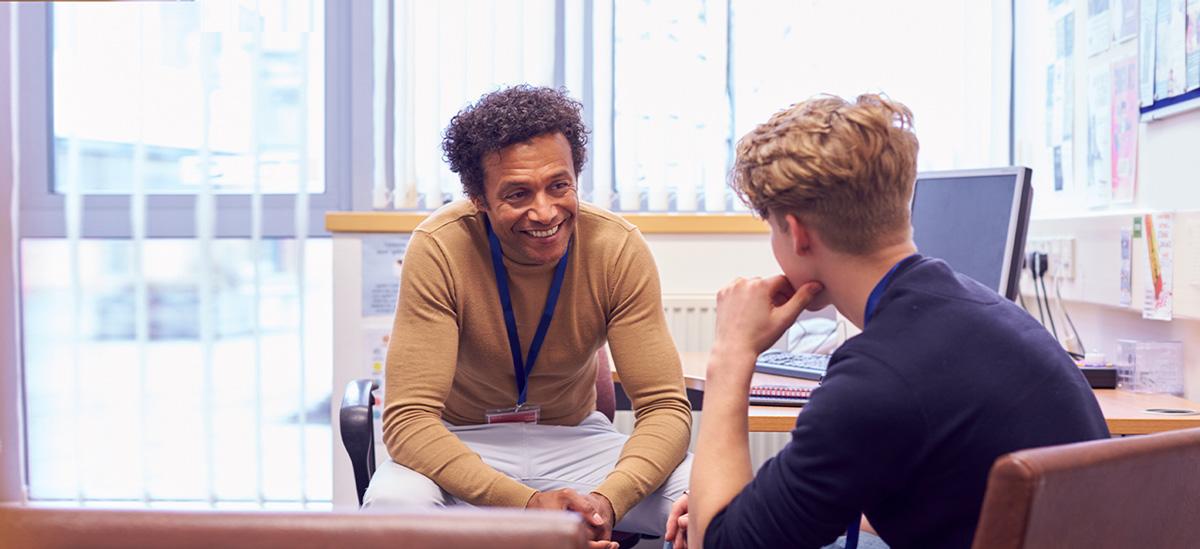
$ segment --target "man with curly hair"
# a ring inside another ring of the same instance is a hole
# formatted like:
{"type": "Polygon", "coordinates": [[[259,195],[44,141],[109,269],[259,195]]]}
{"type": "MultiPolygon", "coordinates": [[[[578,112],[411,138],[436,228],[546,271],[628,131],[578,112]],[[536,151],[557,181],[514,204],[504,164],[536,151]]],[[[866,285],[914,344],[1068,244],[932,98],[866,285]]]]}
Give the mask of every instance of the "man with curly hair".
{"type": "Polygon", "coordinates": [[[669,532],[678,547],[823,547],[849,530],[846,546],[852,546],[863,512],[882,540],[892,547],[970,547],[991,466],[1000,455],[1024,448],[1106,438],[1108,430],[1092,391],[1065,351],[1037,321],[995,291],[957,273],[941,260],[920,256],[912,239],[909,205],[915,184],[918,143],[907,106],[869,93],[852,102],[829,96],[815,97],[777,113],[739,141],[731,181],[738,194],[768,222],[772,249],[783,274],[768,278],[741,278],[719,292],[716,337],[707,368],[704,420],[700,428],[690,495],[676,503],[669,532]],[[832,354],[826,376],[796,420],[792,441],[754,475],[750,469],[746,428],[748,391],[757,355],[771,345],[805,308],[815,309],[830,305],[863,331],[832,354]]]}
{"type": "Polygon", "coordinates": [[[689,471],[690,406],[686,398],[679,355],[667,330],[656,266],[645,241],[634,226],[608,211],[579,201],[577,180],[586,160],[587,131],[580,117],[580,104],[555,89],[520,86],[490,93],[452,118],[442,145],[451,169],[459,174],[467,198],[442,207],[415,229],[407,250],[393,332],[387,358],[384,438],[392,459],[378,470],[365,496],[365,505],[458,503],[533,508],[568,509],[584,513],[599,547],[606,547],[612,529],[661,535],[671,503],[683,495],[689,471]],[[607,343],[638,418],[632,436],[621,435],[596,408],[597,353],[607,343]]]}

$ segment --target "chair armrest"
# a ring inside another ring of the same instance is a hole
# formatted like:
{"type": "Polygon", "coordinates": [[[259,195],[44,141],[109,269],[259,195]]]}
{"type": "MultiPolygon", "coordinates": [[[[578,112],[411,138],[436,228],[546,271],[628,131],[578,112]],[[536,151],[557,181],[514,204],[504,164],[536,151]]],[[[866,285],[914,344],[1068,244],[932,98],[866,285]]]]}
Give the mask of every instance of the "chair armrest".
{"type": "Polygon", "coordinates": [[[1,546],[34,549],[70,548],[93,549],[117,547],[199,549],[258,549],[271,548],[312,549],[338,547],[360,549],[473,549],[480,547],[518,547],[532,549],[581,549],[587,546],[588,530],[578,513],[563,511],[529,511],[513,509],[424,509],[352,512],[325,511],[321,512],[97,509],[27,507],[0,503],[0,542],[1,546]]]}
{"type": "Polygon", "coordinates": [[[358,379],[347,383],[339,412],[339,422],[342,441],[352,464],[359,502],[361,506],[366,489],[375,470],[374,433],[374,423],[373,418],[374,398],[372,391],[378,388],[378,384],[372,379],[358,379]]]}

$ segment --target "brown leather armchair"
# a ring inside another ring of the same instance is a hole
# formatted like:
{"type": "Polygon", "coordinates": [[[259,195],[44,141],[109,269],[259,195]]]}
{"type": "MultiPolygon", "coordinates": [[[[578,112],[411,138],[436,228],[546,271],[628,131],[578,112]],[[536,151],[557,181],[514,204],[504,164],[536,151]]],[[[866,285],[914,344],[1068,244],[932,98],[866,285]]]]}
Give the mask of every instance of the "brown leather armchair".
{"type": "Polygon", "coordinates": [[[973,545],[975,549],[1093,548],[1122,548],[1145,547],[1168,548],[1200,547],[1200,428],[1150,435],[1094,441],[1019,451],[1000,457],[991,470],[981,515],[973,545]]]}
{"type": "Polygon", "coordinates": [[[490,509],[451,509],[402,513],[240,512],[67,509],[0,505],[0,547],[39,549],[63,548],[82,549],[161,547],[207,549],[325,548],[448,549],[490,547],[521,547],[545,549],[586,548],[588,530],[576,513],[490,509]]]}

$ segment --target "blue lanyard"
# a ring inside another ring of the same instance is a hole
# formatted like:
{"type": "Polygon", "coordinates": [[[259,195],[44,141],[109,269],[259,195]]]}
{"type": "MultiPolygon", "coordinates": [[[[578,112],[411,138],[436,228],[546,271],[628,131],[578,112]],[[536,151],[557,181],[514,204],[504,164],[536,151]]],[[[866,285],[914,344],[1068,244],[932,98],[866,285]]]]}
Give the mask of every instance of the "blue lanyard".
{"type": "MultiPolygon", "coordinates": [[[[899,267],[918,255],[914,253],[895,263],[873,289],[869,295],[864,313],[864,327],[876,311],[878,303],[887,287],[890,280],[899,267]]],[[[859,514],[847,529],[845,549],[856,549],[859,540],[860,530],[861,514],[859,514]]]]}
{"type": "Polygon", "coordinates": [[[526,400],[528,379],[543,342],[554,313],[564,279],[565,271],[573,241],[569,242],[566,252],[557,264],[541,318],[530,346],[527,359],[522,360],[520,342],[507,279],[507,271],[504,265],[500,243],[492,228],[489,219],[484,215],[484,221],[489,241],[492,263],[504,316],[513,363],[518,395],[517,406],[523,405],[526,400]]]}

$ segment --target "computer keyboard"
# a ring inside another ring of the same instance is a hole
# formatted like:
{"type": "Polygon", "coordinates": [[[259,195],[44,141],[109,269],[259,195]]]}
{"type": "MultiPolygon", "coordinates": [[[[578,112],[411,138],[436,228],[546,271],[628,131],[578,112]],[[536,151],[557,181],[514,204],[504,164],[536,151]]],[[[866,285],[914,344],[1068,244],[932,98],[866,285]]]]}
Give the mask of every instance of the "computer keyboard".
{"type": "Polygon", "coordinates": [[[785,351],[772,349],[760,354],[756,362],[755,371],[758,372],[810,380],[821,380],[825,374],[830,355],[807,353],[796,354],[785,351]]]}

